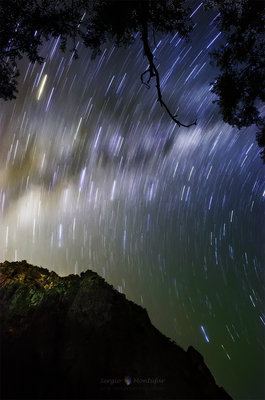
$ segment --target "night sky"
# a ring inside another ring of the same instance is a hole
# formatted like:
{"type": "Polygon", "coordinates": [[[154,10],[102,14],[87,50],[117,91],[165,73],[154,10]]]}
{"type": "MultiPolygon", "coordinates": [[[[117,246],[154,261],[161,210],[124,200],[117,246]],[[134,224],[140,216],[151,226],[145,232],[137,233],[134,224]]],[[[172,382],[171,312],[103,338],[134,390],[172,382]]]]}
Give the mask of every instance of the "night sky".
{"type": "Polygon", "coordinates": [[[151,41],[160,75],[164,99],[181,122],[189,124],[197,118],[198,124],[188,129],[177,127],[156,101],[155,82],[149,90],[141,84],[140,75],[147,67],[138,35],[130,49],[114,48],[111,42],[102,47],[102,55],[92,62],[90,51],[79,45],[80,60],[75,61],[72,56],[59,50],[59,41],[54,39],[47,43],[41,52],[48,57],[42,66],[22,61],[19,91],[16,101],[0,103],[0,261],[22,260],[54,270],[59,274],[79,273],[90,267],[130,299],[146,308],[154,325],[184,348],[192,345],[200,351],[219,385],[224,387],[234,399],[264,399],[264,230],[263,226],[265,187],[263,166],[255,139],[256,128],[252,127],[238,131],[223,122],[210,90],[210,83],[218,73],[209,63],[208,53],[224,40],[213,23],[216,13],[205,13],[201,4],[193,1],[194,30],[191,42],[187,43],[178,36],[157,36],[155,44],[151,41]]]}

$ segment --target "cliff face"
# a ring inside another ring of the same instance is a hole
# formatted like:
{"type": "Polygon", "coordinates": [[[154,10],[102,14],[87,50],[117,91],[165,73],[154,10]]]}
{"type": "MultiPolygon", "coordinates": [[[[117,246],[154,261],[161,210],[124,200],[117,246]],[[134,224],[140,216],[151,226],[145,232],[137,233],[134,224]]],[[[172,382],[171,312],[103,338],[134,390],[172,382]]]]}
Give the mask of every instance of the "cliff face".
{"type": "Polygon", "coordinates": [[[221,388],[217,386],[201,355],[192,346],[186,352],[163,335],[151,324],[146,310],[130,301],[114,289],[95,273],[89,270],[79,276],[73,275],[62,277],[45,269],[30,265],[25,261],[11,263],[5,262],[0,265],[1,383],[1,398],[36,398],[55,399],[59,398],[108,399],[126,398],[131,399],[230,399],[229,395],[221,388]]]}

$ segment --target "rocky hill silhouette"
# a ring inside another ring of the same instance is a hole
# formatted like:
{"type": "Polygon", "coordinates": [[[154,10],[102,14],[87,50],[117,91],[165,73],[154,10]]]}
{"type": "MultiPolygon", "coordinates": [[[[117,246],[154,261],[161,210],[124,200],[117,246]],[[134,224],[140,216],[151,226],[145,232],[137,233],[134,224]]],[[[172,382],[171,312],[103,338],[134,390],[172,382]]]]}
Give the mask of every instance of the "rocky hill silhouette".
{"type": "Polygon", "coordinates": [[[203,360],[202,355],[192,347],[185,351],[157,330],[151,323],[146,310],[126,298],[94,272],[88,270],[80,275],[72,275],[61,277],[46,269],[30,265],[26,261],[18,262],[6,262],[0,264],[1,385],[1,398],[28,399],[190,399],[231,399],[224,389],[217,386],[213,377],[203,360]]]}

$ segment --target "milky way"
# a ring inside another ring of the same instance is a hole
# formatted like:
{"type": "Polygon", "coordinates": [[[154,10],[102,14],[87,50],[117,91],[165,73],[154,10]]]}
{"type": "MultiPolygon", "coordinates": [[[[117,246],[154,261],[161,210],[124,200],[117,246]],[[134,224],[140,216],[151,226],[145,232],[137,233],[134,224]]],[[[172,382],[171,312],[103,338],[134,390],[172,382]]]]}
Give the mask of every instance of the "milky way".
{"type": "Polygon", "coordinates": [[[213,22],[215,14],[205,15],[200,3],[194,2],[193,12],[194,28],[191,42],[186,42],[177,35],[169,37],[157,36],[152,44],[165,100],[183,123],[192,123],[196,118],[199,124],[188,129],[176,127],[157,102],[155,86],[148,89],[141,84],[140,75],[147,67],[138,35],[130,49],[114,48],[111,42],[102,47],[102,55],[92,62],[90,52],[79,44],[80,60],[73,60],[73,55],[59,51],[59,40],[53,39],[42,50],[47,59],[42,66],[22,61],[19,94],[16,101],[0,104],[0,260],[23,260],[52,269],[62,275],[93,269],[130,298],[147,309],[153,323],[164,333],[186,349],[188,345],[193,345],[202,353],[218,384],[223,386],[235,398],[264,398],[264,251],[263,204],[265,192],[264,170],[255,139],[255,128],[237,130],[222,122],[210,90],[210,83],[217,74],[210,64],[208,53],[223,40],[213,22]]]}

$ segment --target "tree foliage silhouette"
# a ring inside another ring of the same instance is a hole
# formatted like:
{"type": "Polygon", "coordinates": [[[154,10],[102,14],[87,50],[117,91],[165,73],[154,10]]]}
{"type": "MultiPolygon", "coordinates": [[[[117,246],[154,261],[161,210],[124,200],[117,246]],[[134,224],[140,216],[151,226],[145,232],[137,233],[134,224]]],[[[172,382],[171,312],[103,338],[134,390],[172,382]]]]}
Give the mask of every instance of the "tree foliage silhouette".
{"type": "MultiPolygon", "coordinates": [[[[77,59],[76,41],[81,39],[84,45],[92,49],[93,58],[100,54],[102,44],[109,40],[113,41],[118,46],[128,46],[133,42],[135,35],[139,33],[142,41],[143,51],[148,61],[149,66],[141,75],[141,81],[148,89],[154,81],[156,88],[158,102],[177,125],[187,127],[197,123],[193,120],[184,125],[169,108],[162,95],[159,72],[155,64],[152,48],[149,38],[152,33],[174,34],[178,32],[181,37],[187,38],[192,28],[192,22],[189,17],[190,11],[186,0],[22,0],[0,0],[0,96],[5,100],[10,100],[16,97],[19,73],[18,62],[23,56],[27,56],[31,62],[43,63],[44,59],[39,55],[42,44],[51,37],[60,37],[60,48],[65,51],[68,40],[77,59]]],[[[239,128],[256,124],[259,130],[257,137],[259,145],[264,147],[265,120],[260,111],[265,96],[264,87],[265,76],[264,59],[264,6],[262,1],[252,0],[204,0],[205,6],[218,8],[219,14],[216,23],[226,39],[226,43],[212,53],[212,59],[219,69],[220,73],[212,85],[212,90],[218,97],[217,102],[224,121],[239,128]]],[[[265,162],[265,151],[262,156],[265,162]]]]}
{"type": "MultiPolygon", "coordinates": [[[[228,0],[212,0],[208,2],[208,6],[217,7],[219,12],[219,16],[216,21],[219,28],[225,37],[225,43],[211,54],[213,61],[217,66],[221,72],[212,84],[212,92],[216,94],[218,98],[215,102],[219,105],[223,120],[231,125],[240,129],[254,124],[258,127],[257,138],[259,146],[264,148],[265,144],[265,125],[264,108],[262,113],[262,104],[265,100],[265,25],[264,2],[259,0],[240,0],[236,1],[228,0]]],[[[261,155],[265,163],[265,149],[262,150],[261,155]]]]}

